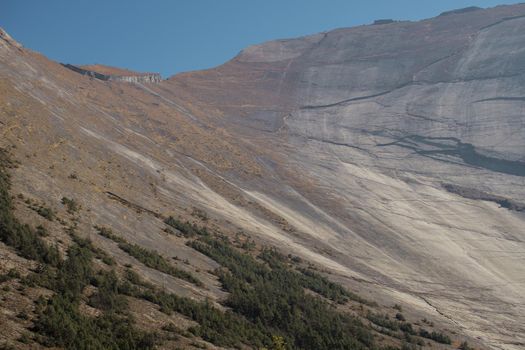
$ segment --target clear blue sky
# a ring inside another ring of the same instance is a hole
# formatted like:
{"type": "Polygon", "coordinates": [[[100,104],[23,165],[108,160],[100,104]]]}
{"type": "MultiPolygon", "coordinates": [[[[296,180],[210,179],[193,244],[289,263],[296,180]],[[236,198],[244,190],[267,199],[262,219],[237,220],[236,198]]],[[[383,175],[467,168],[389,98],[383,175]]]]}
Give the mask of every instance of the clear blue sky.
{"type": "Polygon", "coordinates": [[[0,13],[0,25],[17,40],[27,47],[40,52],[53,59],[61,62],[83,64],[100,63],[142,71],[159,72],[166,77],[178,72],[208,68],[218,65],[230,59],[246,46],[274,39],[294,37],[338,28],[370,23],[375,19],[384,18],[416,20],[435,16],[443,11],[470,6],[490,7],[502,4],[502,0],[317,0],[151,0],[1,0],[0,13]]]}

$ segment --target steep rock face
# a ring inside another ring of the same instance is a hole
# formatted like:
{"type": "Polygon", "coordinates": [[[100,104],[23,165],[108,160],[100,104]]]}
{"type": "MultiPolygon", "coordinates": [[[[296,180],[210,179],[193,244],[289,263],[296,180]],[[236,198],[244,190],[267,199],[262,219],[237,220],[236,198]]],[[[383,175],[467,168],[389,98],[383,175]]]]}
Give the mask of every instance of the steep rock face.
{"type": "Polygon", "coordinates": [[[162,80],[159,74],[148,74],[150,75],[132,76],[110,76],[109,80],[117,81],[121,81],[133,83],[158,83],[162,80]]]}
{"type": "Polygon", "coordinates": [[[282,184],[251,183],[250,193],[255,200],[281,215],[301,233],[293,238],[310,247],[312,240],[328,246],[330,258],[350,268],[359,276],[417,297],[495,347],[519,349],[523,344],[524,298],[524,215],[500,206],[496,202],[466,197],[446,190],[444,184],[476,189],[486,194],[484,198],[520,203],[525,200],[525,34],[525,4],[483,10],[454,11],[435,18],[418,22],[401,22],[337,30],[297,39],[275,41],[247,48],[231,61],[213,70],[177,75],[164,84],[164,90],[180,96],[188,94],[199,108],[220,109],[218,123],[236,130],[266,151],[268,159],[278,155],[283,163],[269,163],[282,184]]]}
{"type": "Polygon", "coordinates": [[[63,64],[63,66],[80,74],[89,76],[100,80],[109,81],[118,81],[132,83],[159,83],[162,79],[159,73],[139,73],[101,65],[81,66],[77,66],[69,64],[63,64]]]}
{"type": "MultiPolygon", "coordinates": [[[[333,278],[346,283],[357,280],[368,289],[443,320],[494,348],[519,349],[525,344],[524,213],[500,203],[525,203],[524,158],[524,60],[525,4],[473,11],[458,11],[420,22],[399,22],[337,30],[296,39],[274,41],[247,48],[231,61],[212,70],[180,74],[158,84],[119,84],[85,77],[21,48],[2,35],[0,55],[3,142],[17,144],[16,154],[22,163],[16,172],[14,188],[56,203],[62,195],[73,196],[91,213],[79,226],[91,231],[93,223],[112,226],[128,240],[162,251],[186,257],[188,250],[163,236],[157,222],[115,202],[114,195],[147,208],[149,212],[167,214],[193,206],[206,210],[211,216],[331,270],[333,278]],[[77,172],[78,182],[67,176],[77,172]]],[[[145,271],[149,278],[171,290],[201,298],[221,296],[218,288],[199,292],[145,271]]],[[[209,280],[213,262],[194,256],[198,262],[200,278],[209,280]]],[[[112,75],[107,70],[84,68],[102,75],[112,75]]]]}

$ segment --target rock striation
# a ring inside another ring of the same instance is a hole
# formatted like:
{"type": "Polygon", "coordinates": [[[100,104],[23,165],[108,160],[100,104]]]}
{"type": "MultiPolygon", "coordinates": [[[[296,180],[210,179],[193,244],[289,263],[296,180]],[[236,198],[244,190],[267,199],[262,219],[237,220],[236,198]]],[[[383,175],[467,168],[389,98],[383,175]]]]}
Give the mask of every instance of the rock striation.
{"type": "Polygon", "coordinates": [[[90,76],[90,77],[105,81],[115,81],[133,83],[158,83],[162,81],[160,74],[156,73],[138,73],[126,70],[116,69],[116,68],[98,65],[88,66],[77,66],[69,64],[63,64],[64,67],[83,75],[90,76]]]}
{"type": "MultiPolygon", "coordinates": [[[[525,194],[525,4],[490,8],[459,10],[418,22],[407,21],[338,29],[301,38],[278,40],[248,47],[230,61],[214,69],[180,74],[154,84],[108,84],[109,76],[139,76],[100,67],[74,67],[97,79],[80,79],[78,74],[41,56],[5,43],[0,46],[0,63],[3,141],[14,143],[21,163],[14,177],[14,188],[56,202],[61,195],[73,193],[90,212],[89,227],[96,221],[119,222],[117,229],[128,240],[166,252],[188,252],[158,233],[161,229],[147,215],[183,207],[200,207],[217,220],[323,267],[342,283],[360,282],[363,289],[395,300],[424,317],[432,316],[492,349],[522,349],[525,342],[525,219],[523,212],[525,194]],[[132,206],[123,206],[119,198],[147,209],[140,217],[132,206]],[[77,183],[67,176],[74,171],[80,175],[77,183]]],[[[167,287],[192,293],[172,282],[167,287]]],[[[212,269],[207,261],[199,271],[212,269]]]]}
{"type": "Polygon", "coordinates": [[[300,228],[304,241],[314,240],[328,246],[333,259],[353,269],[356,274],[415,297],[445,315],[494,348],[519,350],[525,343],[525,287],[523,283],[525,256],[524,215],[518,210],[525,199],[525,35],[525,4],[485,9],[470,8],[452,11],[428,20],[344,28],[301,38],[268,42],[247,48],[231,61],[211,71],[180,74],[164,83],[197,98],[196,105],[221,108],[222,122],[237,130],[281,160],[271,165],[289,189],[273,190],[273,185],[259,186],[251,192],[259,202],[283,214],[287,221],[300,228]]]}

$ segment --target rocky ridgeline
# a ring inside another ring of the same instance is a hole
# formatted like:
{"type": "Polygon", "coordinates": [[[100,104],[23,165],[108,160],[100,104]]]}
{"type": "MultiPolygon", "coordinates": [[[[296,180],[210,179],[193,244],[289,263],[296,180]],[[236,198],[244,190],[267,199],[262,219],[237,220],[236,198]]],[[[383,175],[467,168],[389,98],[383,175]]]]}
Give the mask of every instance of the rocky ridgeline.
{"type": "Polygon", "coordinates": [[[103,74],[95,71],[82,68],[74,65],[68,64],[61,64],[65,67],[78,73],[92,77],[100,80],[109,81],[119,81],[133,83],[158,83],[162,81],[161,75],[157,73],[135,74],[125,75],[103,74]]]}
{"type": "Polygon", "coordinates": [[[121,81],[133,83],[159,83],[162,79],[160,75],[161,74],[153,73],[152,74],[142,75],[119,76],[114,76],[110,75],[108,80],[119,81],[121,81]]]}
{"type": "Polygon", "coordinates": [[[22,44],[21,46],[19,43],[12,39],[12,37],[6,32],[1,28],[0,29],[0,45],[7,45],[15,47],[19,49],[22,48],[22,44]]]}

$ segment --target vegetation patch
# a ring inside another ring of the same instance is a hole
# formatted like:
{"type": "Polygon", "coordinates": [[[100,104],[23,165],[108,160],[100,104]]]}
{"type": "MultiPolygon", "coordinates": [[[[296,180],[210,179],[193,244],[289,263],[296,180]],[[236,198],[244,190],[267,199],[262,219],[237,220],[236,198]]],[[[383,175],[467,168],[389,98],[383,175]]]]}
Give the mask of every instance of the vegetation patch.
{"type": "Polygon", "coordinates": [[[35,231],[27,225],[21,224],[14,216],[12,211],[13,205],[11,198],[9,195],[10,179],[6,169],[12,165],[5,151],[0,149],[0,240],[9,246],[13,247],[20,256],[28,259],[35,260],[39,262],[56,266],[60,259],[57,247],[49,247],[35,231]]]}
{"type": "MultiPolygon", "coordinates": [[[[99,317],[90,317],[83,314],[78,310],[84,288],[94,280],[97,281],[92,265],[92,261],[94,248],[88,240],[76,240],[68,250],[66,259],[61,258],[57,248],[50,247],[27,225],[22,224],[13,216],[11,199],[9,193],[10,182],[6,169],[10,164],[6,153],[0,149],[0,239],[6,244],[14,248],[20,256],[41,263],[32,278],[27,278],[25,282],[41,282],[41,285],[54,291],[54,295],[48,300],[40,297],[36,304],[37,318],[32,329],[39,335],[36,340],[43,345],[68,349],[113,350],[153,349],[155,336],[138,330],[133,325],[133,320],[122,303],[111,303],[107,301],[119,298],[114,294],[116,289],[106,288],[108,283],[101,282],[97,293],[98,299],[106,302],[98,304],[104,306],[104,314],[99,317]]],[[[34,339],[24,332],[19,341],[30,344],[34,339]]],[[[12,272],[8,277],[20,276],[12,272]]]]}
{"type": "Polygon", "coordinates": [[[80,208],[79,204],[73,199],[67,198],[68,197],[63,197],[61,201],[62,204],[66,206],[68,213],[73,214],[79,210],[80,208]]]}
{"type": "Polygon", "coordinates": [[[142,263],[146,266],[180,279],[185,280],[199,287],[204,287],[203,283],[190,273],[184,270],[175,267],[166,259],[155,251],[146,249],[138,245],[129,243],[123,238],[114,234],[110,229],[104,228],[97,228],[97,230],[101,235],[118,243],[119,248],[142,263]]]}
{"type": "Polygon", "coordinates": [[[276,268],[287,271],[290,279],[298,279],[298,283],[302,285],[303,287],[311,290],[339,304],[344,304],[350,300],[352,300],[370,306],[377,306],[377,303],[365,299],[356,294],[349,291],[340,285],[330,281],[325,277],[310,269],[300,269],[301,275],[291,270],[287,270],[285,265],[289,260],[293,261],[297,259],[294,257],[287,257],[280,253],[274,249],[264,249],[259,258],[267,263],[272,269],[277,269],[276,268]]]}
{"type": "MultiPolygon", "coordinates": [[[[226,237],[210,233],[207,229],[170,217],[164,222],[185,237],[194,239],[187,242],[189,246],[211,258],[221,265],[215,272],[228,296],[224,303],[226,311],[220,310],[210,300],[198,301],[166,292],[145,281],[131,269],[125,269],[123,279],[113,270],[96,270],[93,258],[98,258],[110,265],[116,264],[104,251],[94,246],[89,239],[78,238],[73,227],[68,230],[72,240],[65,257],[61,257],[56,247],[50,247],[40,238],[48,233],[42,228],[35,230],[18,222],[13,215],[11,199],[9,195],[9,177],[6,172],[7,157],[0,151],[0,239],[12,247],[22,256],[39,262],[35,272],[22,279],[25,284],[42,286],[55,293],[48,299],[40,298],[36,303],[36,318],[31,329],[37,336],[26,334],[19,340],[28,343],[36,341],[45,346],[69,349],[110,349],[114,350],[153,349],[159,339],[159,335],[138,330],[129,311],[126,296],[143,299],[155,304],[166,314],[176,312],[196,322],[196,326],[183,330],[172,324],[165,325],[161,330],[173,334],[168,339],[199,337],[218,346],[280,350],[287,349],[398,349],[391,346],[382,348],[376,344],[372,328],[357,317],[337,311],[336,305],[352,300],[370,306],[377,305],[357,295],[310,269],[294,269],[293,263],[300,263],[300,259],[282,255],[274,249],[263,249],[257,257],[236,248],[226,237]],[[90,316],[79,310],[84,303],[99,311],[98,316],[90,316]],[[86,297],[87,286],[92,286],[95,291],[86,297]]],[[[130,243],[107,228],[96,227],[99,234],[117,243],[120,248],[147,266],[198,285],[203,284],[190,274],[173,266],[157,252],[130,243]]],[[[379,314],[369,313],[367,319],[404,341],[403,349],[411,349],[423,344],[421,340],[415,341],[413,337],[420,336],[445,344],[451,344],[450,338],[442,333],[425,331],[422,327],[417,333],[399,312],[393,320],[379,314]]],[[[0,277],[4,281],[21,276],[14,271],[0,277]]],[[[194,347],[202,344],[194,339],[194,347]]]]}
{"type": "Polygon", "coordinates": [[[430,339],[443,344],[451,344],[451,340],[449,336],[440,332],[436,332],[436,331],[429,332],[425,329],[421,328],[419,331],[419,335],[422,337],[430,339]]]}
{"type": "MultiPolygon", "coordinates": [[[[216,271],[223,286],[230,294],[226,302],[227,306],[250,321],[263,334],[281,336],[290,348],[305,349],[366,349],[375,347],[372,332],[356,317],[340,313],[319,298],[305,293],[305,275],[287,268],[284,264],[270,258],[274,253],[267,251],[263,252],[261,259],[272,264],[257,261],[251,256],[234,249],[226,238],[213,238],[209,236],[203,236],[198,240],[191,242],[190,246],[213,259],[225,268],[216,271]]],[[[332,291],[327,296],[331,295],[338,302],[341,296],[325,285],[320,291],[332,291]]]]}
{"type": "Polygon", "coordinates": [[[182,221],[172,216],[170,216],[164,220],[166,224],[179,231],[183,236],[188,238],[198,236],[205,236],[209,235],[208,230],[204,227],[199,227],[195,224],[188,221],[182,221]]]}
{"type": "Polygon", "coordinates": [[[54,220],[56,215],[54,211],[50,208],[44,205],[32,200],[31,198],[26,198],[24,202],[26,203],[27,207],[33,210],[38,214],[46,219],[50,221],[54,220]]]}
{"type": "Polygon", "coordinates": [[[443,333],[434,331],[430,332],[423,328],[421,328],[417,332],[413,327],[411,323],[407,322],[406,323],[403,314],[397,313],[395,319],[391,319],[387,314],[380,314],[369,312],[368,313],[366,318],[376,325],[382,328],[381,332],[388,335],[402,338],[399,334],[391,333],[399,331],[402,332],[404,338],[409,339],[413,336],[421,336],[419,337],[430,339],[436,342],[444,344],[451,344],[451,340],[449,336],[443,333]]]}
{"type": "Polygon", "coordinates": [[[93,255],[89,246],[75,243],[68,250],[68,258],[61,263],[55,273],[52,288],[55,293],[48,301],[40,300],[37,304],[37,312],[38,318],[34,323],[33,331],[41,335],[39,342],[45,346],[60,347],[68,349],[152,349],[155,344],[155,336],[138,330],[134,327],[132,318],[127,312],[126,305],[122,298],[112,286],[111,276],[115,276],[113,272],[96,276],[92,266],[93,255]],[[98,317],[87,316],[78,311],[83,289],[91,282],[99,287],[96,294],[91,298],[90,302],[104,311],[102,315],[98,317]]]}
{"type": "Polygon", "coordinates": [[[70,229],[70,235],[74,242],[81,246],[85,246],[89,248],[93,254],[95,258],[100,260],[108,266],[112,266],[116,265],[116,261],[103,250],[94,246],[89,239],[84,239],[80,237],[74,233],[74,229],[70,229]]]}
{"type": "Polygon", "coordinates": [[[174,312],[179,313],[191,319],[200,325],[190,328],[189,332],[219,346],[228,346],[233,347],[242,344],[246,344],[258,347],[269,343],[268,335],[263,333],[254,325],[238,315],[231,311],[224,312],[216,308],[209,302],[199,302],[194,300],[156,289],[153,287],[138,286],[129,282],[121,284],[119,292],[138,298],[142,298],[159,306],[161,311],[167,314],[174,312]]]}

